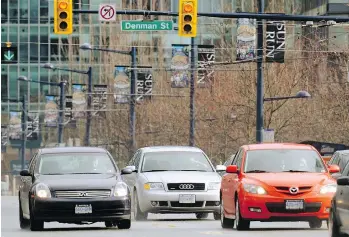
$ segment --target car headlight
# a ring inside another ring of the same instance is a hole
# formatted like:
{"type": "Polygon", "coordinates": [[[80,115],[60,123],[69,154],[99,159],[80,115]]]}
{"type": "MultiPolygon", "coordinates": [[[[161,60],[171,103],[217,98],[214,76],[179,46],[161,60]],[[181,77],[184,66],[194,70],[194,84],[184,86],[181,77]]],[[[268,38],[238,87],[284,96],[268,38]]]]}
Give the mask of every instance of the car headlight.
{"type": "Polygon", "coordinates": [[[208,183],[208,190],[219,190],[220,188],[221,183],[219,182],[210,182],[212,183],[208,183]]]}
{"type": "Polygon", "coordinates": [[[327,184],[329,185],[325,185],[321,187],[320,192],[322,194],[332,193],[336,193],[337,189],[337,185],[335,184],[327,184]]]}
{"type": "Polygon", "coordinates": [[[36,196],[40,198],[51,198],[51,192],[49,188],[46,184],[42,183],[40,183],[35,186],[35,196],[36,196]]]}
{"type": "Polygon", "coordinates": [[[244,184],[243,187],[245,191],[250,193],[263,195],[268,193],[266,191],[263,187],[257,185],[251,184],[244,184]]]}
{"type": "Polygon", "coordinates": [[[120,182],[118,183],[117,183],[114,189],[114,196],[117,197],[123,197],[128,195],[128,188],[127,184],[123,183],[125,182],[120,182]]]}
{"type": "Polygon", "coordinates": [[[144,185],[144,189],[147,190],[164,190],[164,187],[163,183],[145,183],[144,185]]]}

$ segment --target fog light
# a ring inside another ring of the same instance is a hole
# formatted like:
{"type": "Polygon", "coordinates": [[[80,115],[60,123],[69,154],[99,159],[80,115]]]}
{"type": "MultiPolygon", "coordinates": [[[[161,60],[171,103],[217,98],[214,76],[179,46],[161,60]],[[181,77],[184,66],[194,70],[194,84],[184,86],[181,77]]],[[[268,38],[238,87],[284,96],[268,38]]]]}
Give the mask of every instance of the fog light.
{"type": "Polygon", "coordinates": [[[220,204],[220,202],[218,201],[214,203],[216,204],[214,205],[219,206],[220,204]]]}
{"type": "Polygon", "coordinates": [[[261,209],[259,208],[250,208],[248,209],[252,212],[256,212],[260,213],[261,211],[261,209]]]}
{"type": "Polygon", "coordinates": [[[151,205],[154,207],[159,206],[159,202],[155,201],[151,201],[151,205]]]}

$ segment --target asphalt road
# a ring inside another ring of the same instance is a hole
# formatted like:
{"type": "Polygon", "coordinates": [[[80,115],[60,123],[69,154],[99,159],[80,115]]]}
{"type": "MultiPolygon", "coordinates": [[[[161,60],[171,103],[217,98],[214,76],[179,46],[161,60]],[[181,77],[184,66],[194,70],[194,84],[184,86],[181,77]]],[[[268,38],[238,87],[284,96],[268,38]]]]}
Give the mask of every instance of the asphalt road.
{"type": "Polygon", "coordinates": [[[103,223],[99,223],[91,225],[83,226],[54,223],[45,223],[45,230],[41,232],[32,232],[29,230],[20,230],[18,220],[18,204],[17,197],[2,196],[1,205],[1,237],[41,237],[53,236],[78,237],[94,237],[98,236],[109,237],[107,236],[115,237],[116,235],[119,237],[129,236],[136,237],[176,237],[180,236],[201,237],[219,236],[258,237],[262,237],[266,236],[271,237],[291,237],[295,236],[306,237],[324,237],[329,235],[324,222],[323,228],[318,230],[313,230],[309,229],[308,224],[304,222],[290,223],[262,223],[256,222],[251,224],[251,231],[246,231],[226,230],[221,228],[219,221],[215,221],[212,216],[205,220],[196,220],[194,215],[189,214],[183,215],[150,215],[150,220],[143,222],[132,222],[132,226],[130,230],[119,230],[116,228],[105,228],[103,223]]]}

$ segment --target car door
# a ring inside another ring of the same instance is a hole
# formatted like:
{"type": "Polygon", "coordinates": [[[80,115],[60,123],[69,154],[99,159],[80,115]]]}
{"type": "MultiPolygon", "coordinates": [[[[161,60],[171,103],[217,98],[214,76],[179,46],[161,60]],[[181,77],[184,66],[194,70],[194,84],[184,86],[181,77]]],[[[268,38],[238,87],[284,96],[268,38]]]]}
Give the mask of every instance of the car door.
{"type": "Polygon", "coordinates": [[[139,156],[141,152],[139,149],[138,151],[136,151],[134,155],[128,164],[128,166],[134,166],[135,168],[134,172],[133,172],[130,174],[125,174],[124,173],[123,178],[129,187],[131,191],[131,194],[133,194],[133,192],[137,175],[138,171],[138,167],[139,168],[137,164],[139,164],[139,156]]]}
{"type": "MultiPolygon", "coordinates": [[[[349,226],[349,186],[345,186],[339,185],[337,186],[338,190],[337,194],[338,196],[336,197],[337,201],[337,203],[336,201],[338,215],[343,226],[349,226]]],[[[343,171],[342,176],[343,177],[349,177],[349,163],[348,163],[343,171]]]]}
{"type": "Polygon", "coordinates": [[[34,172],[37,160],[37,154],[35,154],[31,160],[29,164],[29,168],[28,170],[31,175],[32,176],[21,176],[21,185],[20,190],[21,200],[22,210],[24,214],[28,214],[29,216],[29,193],[32,186],[34,174],[34,172]]]}
{"type": "Polygon", "coordinates": [[[234,174],[233,178],[232,176],[231,187],[231,194],[233,198],[233,213],[235,213],[235,204],[236,202],[235,197],[235,193],[238,192],[238,188],[241,181],[240,179],[241,175],[240,175],[242,164],[242,163],[245,153],[244,149],[241,149],[241,151],[239,155],[236,160],[237,170],[238,168],[239,174],[234,174]]]}

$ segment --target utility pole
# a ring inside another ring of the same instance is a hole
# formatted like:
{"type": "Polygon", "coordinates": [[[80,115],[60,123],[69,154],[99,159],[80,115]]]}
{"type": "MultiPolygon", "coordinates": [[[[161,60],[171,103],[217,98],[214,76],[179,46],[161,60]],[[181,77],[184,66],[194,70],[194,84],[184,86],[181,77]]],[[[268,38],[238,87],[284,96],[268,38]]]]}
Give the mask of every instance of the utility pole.
{"type": "Polygon", "coordinates": [[[93,85],[92,78],[92,68],[91,66],[87,69],[89,70],[85,73],[88,75],[88,91],[87,110],[86,126],[85,137],[85,146],[89,146],[90,144],[90,139],[91,125],[92,115],[91,111],[92,105],[92,83],[93,85]]]}
{"type": "Polygon", "coordinates": [[[189,142],[189,146],[195,146],[195,99],[195,37],[191,37],[191,68],[190,87],[190,103],[189,107],[190,111],[190,127],[189,142]]]}
{"type": "MultiPolygon", "coordinates": [[[[263,43],[264,35],[264,30],[263,32],[264,21],[260,20],[257,27],[257,87],[256,110],[256,142],[258,143],[262,143],[263,141],[263,107],[264,87],[263,69],[264,41],[263,43]]],[[[264,0],[258,0],[258,13],[264,14],[264,0]]]]}
{"type": "Polygon", "coordinates": [[[64,143],[63,142],[63,132],[64,122],[64,118],[65,100],[64,102],[65,94],[65,86],[66,82],[63,82],[63,81],[59,83],[60,91],[60,105],[58,123],[58,144],[64,143]]]}
{"type": "Polygon", "coordinates": [[[21,164],[21,169],[24,170],[25,168],[25,152],[26,148],[27,132],[27,110],[26,99],[26,95],[23,95],[22,102],[22,107],[21,126],[21,164]]]}
{"type": "Polygon", "coordinates": [[[137,58],[137,54],[136,47],[132,47],[131,52],[131,69],[132,67],[131,74],[131,81],[130,85],[131,89],[130,110],[129,109],[130,115],[130,128],[131,146],[131,150],[132,154],[135,150],[136,146],[136,114],[135,110],[136,104],[136,95],[135,97],[136,92],[137,70],[136,71],[137,58]]]}

